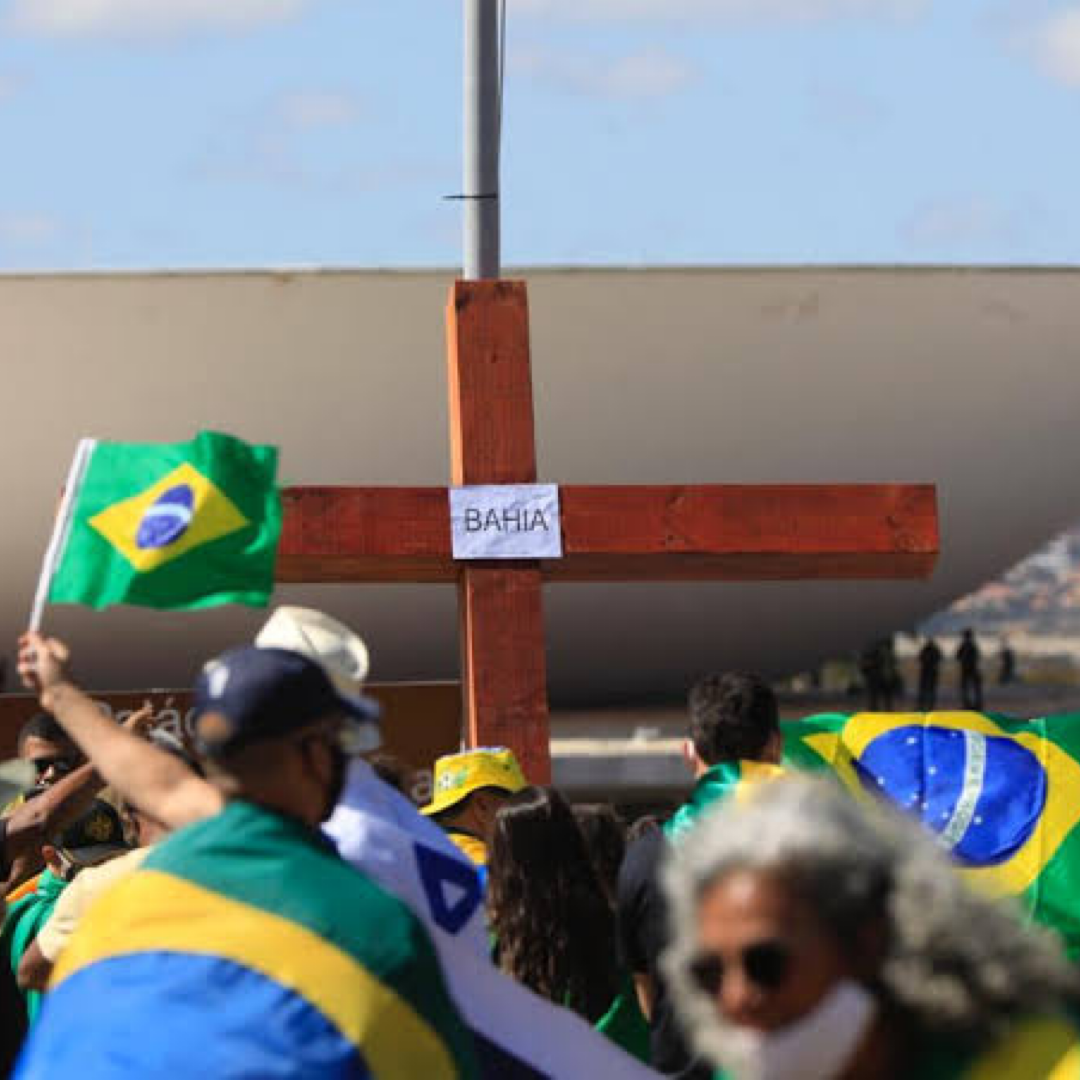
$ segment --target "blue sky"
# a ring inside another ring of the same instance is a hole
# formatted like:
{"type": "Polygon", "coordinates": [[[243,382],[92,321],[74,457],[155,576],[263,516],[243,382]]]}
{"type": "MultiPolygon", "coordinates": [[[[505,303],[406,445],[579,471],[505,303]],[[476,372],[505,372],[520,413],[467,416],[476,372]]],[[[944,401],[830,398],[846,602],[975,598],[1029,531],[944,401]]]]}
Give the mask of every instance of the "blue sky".
{"type": "MultiPolygon", "coordinates": [[[[508,263],[677,263],[1080,262],[1080,0],[510,0],[504,156],[505,258],[508,263]]],[[[370,266],[456,265],[459,257],[459,207],[441,198],[460,189],[460,5],[458,0],[0,0],[0,269],[316,264],[370,266]]]]}

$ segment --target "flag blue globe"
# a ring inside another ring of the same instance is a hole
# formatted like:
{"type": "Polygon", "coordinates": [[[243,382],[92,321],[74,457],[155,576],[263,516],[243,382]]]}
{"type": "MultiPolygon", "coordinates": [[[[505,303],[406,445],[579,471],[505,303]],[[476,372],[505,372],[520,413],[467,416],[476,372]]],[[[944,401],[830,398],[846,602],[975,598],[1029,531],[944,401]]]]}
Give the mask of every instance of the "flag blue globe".
{"type": "Polygon", "coordinates": [[[892,729],[872,740],[855,765],[864,788],[886,797],[917,817],[936,833],[958,861],[973,867],[995,866],[1010,859],[1036,831],[1047,799],[1048,780],[1045,769],[1033,753],[1013,738],[941,727],[913,725],[892,729]]]}
{"type": "Polygon", "coordinates": [[[145,512],[139,524],[136,539],[137,546],[141,549],[161,549],[174,543],[186,533],[193,519],[194,495],[192,488],[185,483],[166,490],[145,512]]]}

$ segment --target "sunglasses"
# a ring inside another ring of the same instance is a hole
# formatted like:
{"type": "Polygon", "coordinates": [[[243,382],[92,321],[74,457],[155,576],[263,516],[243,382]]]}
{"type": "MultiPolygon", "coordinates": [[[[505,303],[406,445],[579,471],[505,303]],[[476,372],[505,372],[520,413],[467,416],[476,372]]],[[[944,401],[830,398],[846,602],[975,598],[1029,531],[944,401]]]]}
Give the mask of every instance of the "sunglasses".
{"type": "Polygon", "coordinates": [[[69,757],[59,756],[34,758],[30,760],[38,778],[42,777],[51,769],[55,770],[58,774],[65,775],[73,771],[75,767],[74,763],[69,757]]]}
{"type": "MultiPolygon", "coordinates": [[[[792,952],[786,944],[778,941],[765,941],[746,946],[737,953],[739,966],[745,978],[757,988],[767,991],[777,990],[786,982],[792,967],[792,952]]],[[[690,973],[695,983],[703,992],[714,997],[719,994],[726,972],[733,964],[718,953],[701,953],[690,965],[690,973]]]]}

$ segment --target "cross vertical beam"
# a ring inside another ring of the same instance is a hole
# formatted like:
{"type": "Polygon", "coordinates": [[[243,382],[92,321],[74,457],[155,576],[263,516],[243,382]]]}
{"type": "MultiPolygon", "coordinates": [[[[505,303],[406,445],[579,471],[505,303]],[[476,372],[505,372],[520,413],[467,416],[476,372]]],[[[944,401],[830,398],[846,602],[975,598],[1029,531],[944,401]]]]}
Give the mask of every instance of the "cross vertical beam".
{"type": "MultiPolygon", "coordinates": [[[[451,477],[455,486],[483,484],[527,484],[537,480],[527,297],[524,282],[489,281],[455,282],[447,306],[448,367],[450,408],[451,477]]],[[[503,745],[513,749],[531,782],[550,783],[551,768],[540,567],[535,561],[463,566],[458,576],[466,741],[470,746],[503,745]]]]}

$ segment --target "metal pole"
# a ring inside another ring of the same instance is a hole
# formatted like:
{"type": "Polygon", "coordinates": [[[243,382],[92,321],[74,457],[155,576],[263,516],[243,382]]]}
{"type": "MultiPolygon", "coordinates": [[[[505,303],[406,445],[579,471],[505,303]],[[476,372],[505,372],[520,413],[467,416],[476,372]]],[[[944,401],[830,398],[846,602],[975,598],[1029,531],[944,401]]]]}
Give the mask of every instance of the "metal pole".
{"type": "Polygon", "coordinates": [[[466,280],[494,279],[500,276],[499,148],[500,130],[500,37],[499,0],[464,0],[464,114],[463,137],[464,166],[463,173],[464,212],[463,227],[463,275],[466,280]]]}

